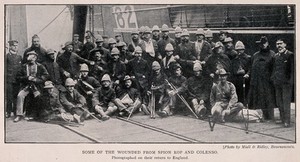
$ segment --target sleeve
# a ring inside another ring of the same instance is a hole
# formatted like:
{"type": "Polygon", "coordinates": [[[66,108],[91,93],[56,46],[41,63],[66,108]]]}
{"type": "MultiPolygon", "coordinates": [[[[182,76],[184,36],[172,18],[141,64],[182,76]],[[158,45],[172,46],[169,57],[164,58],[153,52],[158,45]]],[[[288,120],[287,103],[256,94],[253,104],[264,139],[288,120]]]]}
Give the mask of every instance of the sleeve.
{"type": "Polygon", "coordinates": [[[69,102],[67,98],[65,93],[60,93],[59,97],[60,95],[59,99],[61,103],[67,110],[71,110],[74,106],[71,102],[69,102]]]}
{"type": "Polygon", "coordinates": [[[38,66],[40,69],[41,74],[40,77],[37,77],[35,83],[40,84],[41,84],[47,80],[48,77],[49,79],[49,74],[46,68],[41,64],[38,66]]]}
{"type": "Polygon", "coordinates": [[[210,95],[210,104],[212,108],[215,104],[216,102],[216,85],[215,83],[212,87],[212,89],[210,95]]]}
{"type": "Polygon", "coordinates": [[[16,79],[20,82],[27,82],[28,81],[27,78],[28,78],[24,70],[25,66],[23,65],[19,70],[16,75],[16,79]]]}
{"type": "Polygon", "coordinates": [[[75,55],[75,59],[76,59],[81,63],[85,63],[89,64],[89,60],[85,59],[74,53],[73,54],[75,55]]]}
{"type": "Polygon", "coordinates": [[[230,85],[230,90],[231,96],[228,106],[228,108],[232,108],[231,107],[238,102],[238,98],[236,92],[235,86],[231,83],[230,83],[229,87],[230,85]]]}
{"type": "Polygon", "coordinates": [[[75,91],[76,97],[77,95],[77,100],[80,104],[85,105],[86,105],[86,98],[85,100],[84,96],[82,96],[79,92],[75,91]]]}
{"type": "Polygon", "coordinates": [[[93,107],[95,107],[95,106],[100,104],[100,103],[99,99],[101,94],[100,95],[101,91],[100,93],[100,88],[99,88],[95,90],[95,93],[93,93],[92,102],[93,107]]]}

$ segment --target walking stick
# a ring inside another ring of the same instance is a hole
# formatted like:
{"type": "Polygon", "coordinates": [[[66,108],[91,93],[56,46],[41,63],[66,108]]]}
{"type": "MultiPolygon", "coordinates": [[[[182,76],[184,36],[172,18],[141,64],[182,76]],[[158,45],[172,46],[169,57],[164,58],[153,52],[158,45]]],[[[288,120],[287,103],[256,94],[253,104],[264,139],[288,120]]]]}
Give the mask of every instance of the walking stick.
{"type": "Polygon", "coordinates": [[[100,122],[103,122],[101,120],[97,118],[97,117],[87,110],[81,107],[78,108],[83,109],[81,110],[85,111],[91,116],[95,119],[100,122]]]}
{"type": "Polygon", "coordinates": [[[216,121],[213,116],[210,115],[208,119],[209,124],[211,132],[212,130],[213,132],[214,128],[216,121]]]}
{"type": "Polygon", "coordinates": [[[151,92],[151,107],[150,108],[151,112],[150,117],[151,119],[155,119],[155,97],[153,89],[151,92]]]}
{"type": "Polygon", "coordinates": [[[129,114],[127,118],[128,121],[133,113],[134,109],[133,107],[129,114]]]}
{"type": "MultiPolygon", "coordinates": [[[[199,118],[192,109],[183,96],[178,94],[177,92],[176,94],[188,108],[197,119],[199,118]]],[[[165,79],[167,83],[172,89],[173,90],[177,91],[177,88],[171,83],[166,79],[165,79]]]]}
{"type": "Polygon", "coordinates": [[[246,134],[250,133],[249,132],[248,130],[249,126],[249,111],[248,106],[246,101],[246,97],[245,90],[246,89],[245,86],[246,86],[245,83],[245,78],[243,78],[243,94],[244,104],[246,108],[247,112],[247,118],[244,117],[243,109],[242,111],[242,115],[244,119],[245,129],[246,134]]]}

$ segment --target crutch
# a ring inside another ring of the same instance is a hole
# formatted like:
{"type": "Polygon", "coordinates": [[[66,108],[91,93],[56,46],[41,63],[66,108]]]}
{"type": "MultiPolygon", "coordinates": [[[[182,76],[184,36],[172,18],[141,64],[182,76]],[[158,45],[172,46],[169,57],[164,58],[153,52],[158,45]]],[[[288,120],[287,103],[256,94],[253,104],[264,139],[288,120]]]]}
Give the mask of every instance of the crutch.
{"type": "MultiPolygon", "coordinates": [[[[188,108],[197,119],[199,118],[192,109],[183,96],[177,93],[176,94],[188,108]]],[[[172,88],[172,90],[178,91],[177,90],[177,88],[171,83],[166,79],[167,84],[172,88]]]]}
{"type": "Polygon", "coordinates": [[[209,124],[211,132],[212,130],[213,132],[214,128],[216,121],[212,115],[210,115],[208,119],[209,124]]]}
{"type": "Polygon", "coordinates": [[[150,117],[151,119],[155,119],[155,97],[153,89],[151,92],[151,105],[150,110],[151,112],[150,117]]]}

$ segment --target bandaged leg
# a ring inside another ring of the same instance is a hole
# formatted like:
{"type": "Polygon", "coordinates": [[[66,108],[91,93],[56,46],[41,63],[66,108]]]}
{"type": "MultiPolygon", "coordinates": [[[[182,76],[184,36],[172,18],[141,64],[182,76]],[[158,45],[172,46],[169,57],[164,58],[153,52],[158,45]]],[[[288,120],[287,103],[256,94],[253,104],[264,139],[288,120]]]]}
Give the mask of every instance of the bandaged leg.
{"type": "Polygon", "coordinates": [[[223,103],[221,102],[216,102],[214,106],[212,107],[211,112],[214,122],[215,121],[221,120],[222,116],[223,107],[222,106],[223,103]]]}

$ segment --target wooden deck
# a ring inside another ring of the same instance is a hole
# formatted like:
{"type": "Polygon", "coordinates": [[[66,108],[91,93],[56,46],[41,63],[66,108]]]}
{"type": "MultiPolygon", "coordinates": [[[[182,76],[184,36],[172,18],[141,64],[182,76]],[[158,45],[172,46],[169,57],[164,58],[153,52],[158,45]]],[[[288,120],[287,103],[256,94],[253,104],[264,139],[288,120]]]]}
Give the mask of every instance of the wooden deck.
{"type": "MultiPolygon", "coordinates": [[[[23,120],[17,123],[14,123],[12,118],[6,120],[6,126],[5,139],[6,143],[295,143],[296,136],[295,133],[295,106],[293,103],[292,110],[292,123],[290,128],[285,128],[281,125],[276,124],[272,122],[267,123],[249,123],[249,132],[247,135],[244,129],[244,123],[234,123],[216,124],[214,130],[215,131],[210,131],[209,123],[205,120],[201,120],[186,116],[173,116],[165,118],[159,118],[153,119],[140,113],[135,115],[128,121],[114,117],[107,121],[99,122],[96,119],[86,120],[83,126],[76,127],[66,126],[36,122],[30,122],[23,120]]],[[[278,119],[278,109],[275,114],[278,119]]]]}

